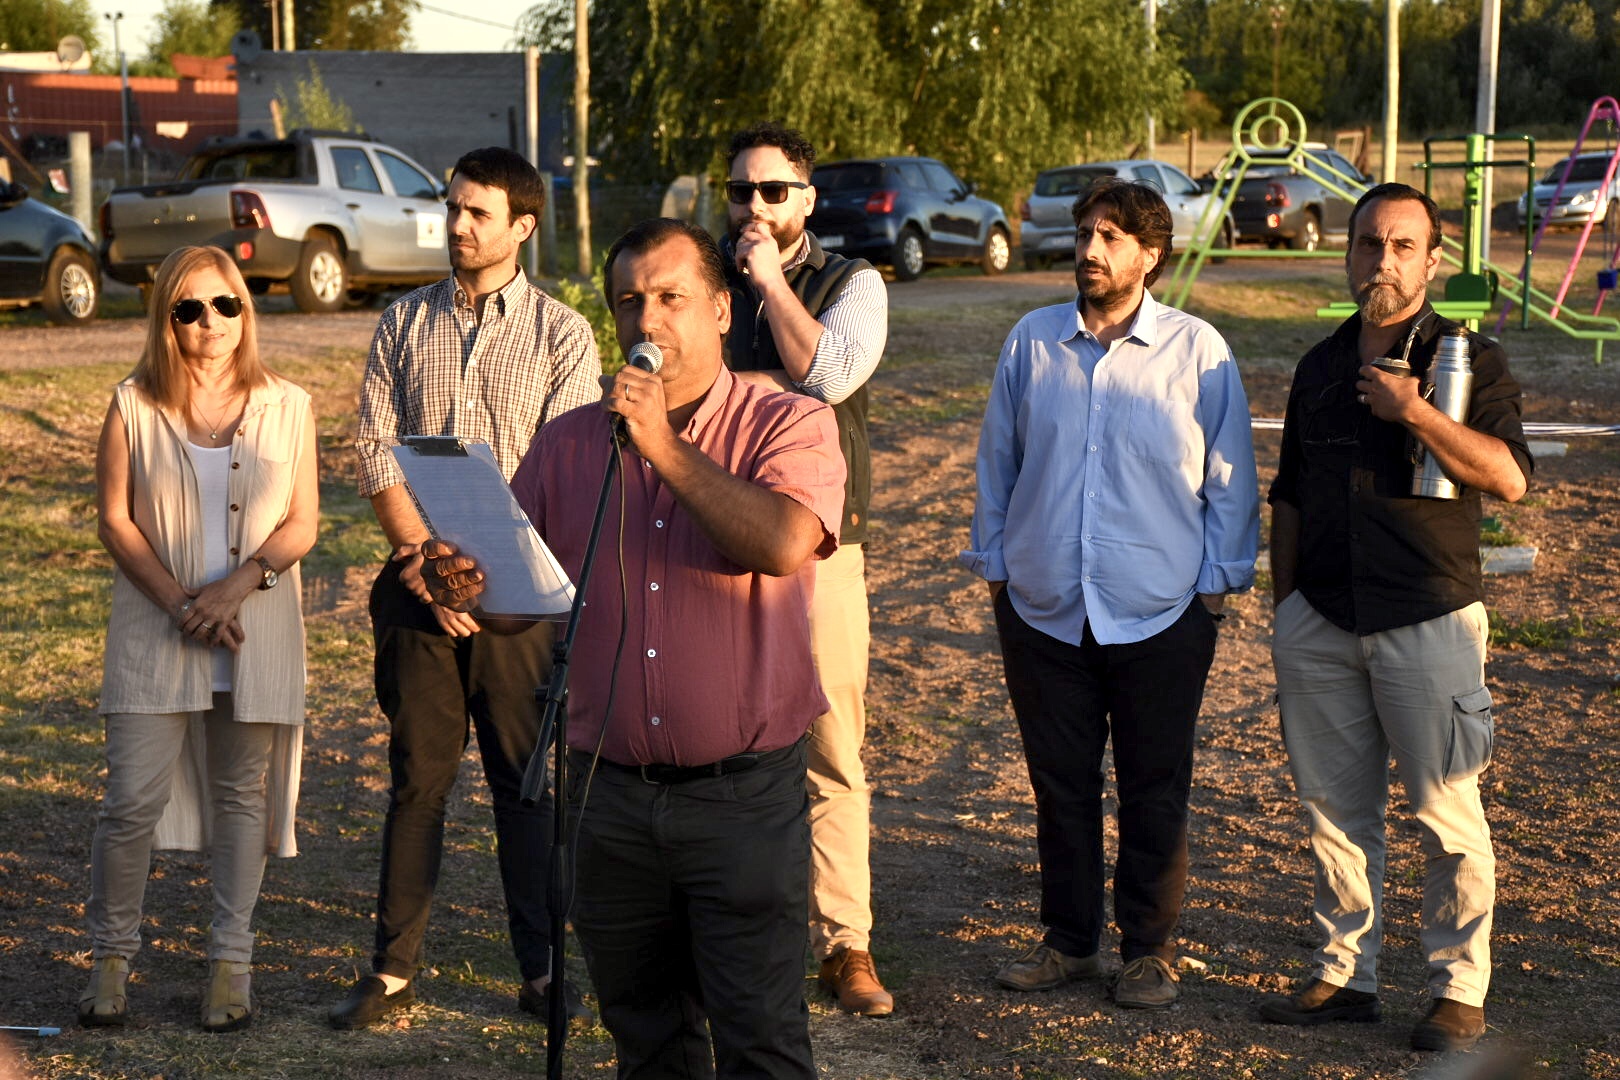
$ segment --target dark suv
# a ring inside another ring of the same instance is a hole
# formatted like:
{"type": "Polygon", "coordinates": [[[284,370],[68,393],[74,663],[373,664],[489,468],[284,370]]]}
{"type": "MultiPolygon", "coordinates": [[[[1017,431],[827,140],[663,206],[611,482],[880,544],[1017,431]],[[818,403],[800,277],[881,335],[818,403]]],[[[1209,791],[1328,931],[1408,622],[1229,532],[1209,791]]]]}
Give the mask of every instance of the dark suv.
{"type": "Polygon", "coordinates": [[[928,263],[978,262],[986,274],[999,274],[1007,268],[1011,254],[1009,225],[1000,206],[974,195],[974,190],[938,160],[914,157],[888,157],[827,163],[815,169],[811,179],[817,193],[815,208],[806,225],[828,250],[892,266],[897,280],[908,281],[918,278],[928,263]]]}

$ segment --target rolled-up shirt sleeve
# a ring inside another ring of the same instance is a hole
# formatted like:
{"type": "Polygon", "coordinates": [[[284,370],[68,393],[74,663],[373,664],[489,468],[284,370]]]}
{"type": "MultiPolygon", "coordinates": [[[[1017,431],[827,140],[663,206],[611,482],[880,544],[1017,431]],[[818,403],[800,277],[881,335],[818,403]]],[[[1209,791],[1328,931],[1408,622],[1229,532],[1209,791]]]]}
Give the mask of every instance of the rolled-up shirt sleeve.
{"type": "Polygon", "coordinates": [[[1249,407],[1236,362],[1227,349],[1224,359],[1203,373],[1198,406],[1199,422],[1204,431],[1206,454],[1202,496],[1205,502],[1203,556],[1195,590],[1202,594],[1221,594],[1246,590],[1253,586],[1259,543],[1258,486],[1249,407]]]}
{"type": "Polygon", "coordinates": [[[402,390],[397,377],[398,354],[400,341],[395,307],[390,307],[379,321],[369,352],[360,393],[358,428],[356,442],[359,465],[359,492],[362,497],[369,498],[386,489],[403,482],[403,477],[390,451],[393,442],[399,438],[405,409],[401,396],[402,390]]]}
{"type": "Polygon", "coordinates": [[[823,330],[804,381],[794,385],[804,394],[831,405],[840,403],[865,383],[876,369],[886,344],[888,315],[887,291],[881,275],[873,268],[864,268],[851,276],[833,303],[818,316],[823,330]]]}

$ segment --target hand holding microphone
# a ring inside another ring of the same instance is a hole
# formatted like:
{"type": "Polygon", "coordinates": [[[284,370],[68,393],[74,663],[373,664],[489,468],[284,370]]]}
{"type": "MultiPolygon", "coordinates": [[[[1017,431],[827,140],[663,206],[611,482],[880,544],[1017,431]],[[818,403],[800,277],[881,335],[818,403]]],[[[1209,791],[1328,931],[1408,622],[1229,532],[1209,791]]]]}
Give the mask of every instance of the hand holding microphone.
{"type": "Polygon", "coordinates": [[[603,405],[612,416],[612,428],[616,441],[622,446],[628,441],[627,419],[646,424],[666,417],[663,401],[662,384],[656,377],[663,364],[662,350],[652,342],[644,341],[631,346],[624,369],[612,377],[603,376],[606,392],[603,405]]]}

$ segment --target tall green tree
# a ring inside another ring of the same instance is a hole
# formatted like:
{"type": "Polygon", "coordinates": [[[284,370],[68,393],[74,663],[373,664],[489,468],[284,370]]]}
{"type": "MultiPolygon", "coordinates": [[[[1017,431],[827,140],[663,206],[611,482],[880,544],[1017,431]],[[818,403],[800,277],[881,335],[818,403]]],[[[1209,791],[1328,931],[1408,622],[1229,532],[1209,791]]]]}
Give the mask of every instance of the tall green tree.
{"type": "MultiPolygon", "coordinates": [[[[411,46],[410,18],[418,8],[417,0],[295,0],[294,15],[296,48],[302,50],[403,51],[411,46]]],[[[235,10],[241,26],[255,30],[268,48],[272,39],[271,13],[264,0],[209,0],[215,8],[229,7],[235,10]]]]}
{"type": "MultiPolygon", "coordinates": [[[[1010,206],[1042,167],[1081,159],[1089,144],[1094,155],[1119,152],[1142,139],[1149,107],[1166,116],[1178,107],[1185,84],[1172,47],[1149,51],[1144,17],[1135,0],[742,0],[720,6],[699,0],[595,0],[591,9],[594,129],[611,134],[599,151],[608,169],[627,179],[660,179],[679,172],[717,172],[730,133],[762,118],[779,119],[808,132],[825,158],[900,153],[939,156],[988,194],[1010,206]]],[[[524,37],[544,45],[567,47],[569,14],[557,0],[548,0],[529,13],[524,37]]]]}
{"type": "Polygon", "coordinates": [[[204,0],[168,0],[155,20],[153,32],[140,73],[173,78],[175,72],[169,58],[175,53],[205,57],[221,57],[229,54],[231,42],[240,25],[235,9],[228,7],[211,8],[204,0]]]}
{"type": "Polygon", "coordinates": [[[0,51],[34,52],[55,50],[61,38],[70,34],[79,36],[93,54],[99,51],[99,31],[103,23],[92,8],[90,0],[3,0],[0,4],[0,51]]]}

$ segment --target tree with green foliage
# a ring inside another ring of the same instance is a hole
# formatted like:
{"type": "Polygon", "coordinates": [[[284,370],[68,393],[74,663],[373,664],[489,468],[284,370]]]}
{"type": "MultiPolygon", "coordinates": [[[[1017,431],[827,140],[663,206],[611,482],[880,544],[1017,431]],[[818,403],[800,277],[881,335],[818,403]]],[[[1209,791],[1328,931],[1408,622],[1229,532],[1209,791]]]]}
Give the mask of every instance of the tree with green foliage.
{"type": "Polygon", "coordinates": [[[72,34],[80,37],[92,54],[99,52],[99,28],[103,23],[92,8],[90,0],[3,0],[0,4],[0,51],[29,52],[54,52],[61,38],[72,34]]]}
{"type": "MultiPolygon", "coordinates": [[[[418,8],[417,0],[294,0],[295,45],[298,50],[404,51],[411,46],[410,17],[418,8]]],[[[272,39],[271,13],[264,0],[210,0],[215,9],[229,7],[236,11],[241,26],[255,30],[268,49],[272,39]]]]}
{"type": "MultiPolygon", "coordinates": [[[[1122,152],[1143,138],[1147,109],[1167,116],[1178,109],[1186,83],[1173,48],[1149,49],[1140,5],[1133,0],[740,0],[721,6],[698,0],[595,0],[591,10],[593,129],[609,133],[599,152],[608,171],[628,180],[656,180],[680,173],[718,173],[729,134],[764,117],[805,129],[825,158],[903,153],[937,156],[982,187],[985,194],[1010,206],[1043,167],[1122,152]]],[[[567,47],[572,3],[547,0],[525,17],[522,37],[543,45],[567,47]]]]}
{"type": "Polygon", "coordinates": [[[276,98],[280,106],[283,127],[287,130],[306,128],[358,133],[362,130],[355,120],[353,109],[331,95],[315,63],[309,63],[310,78],[298,80],[291,95],[278,84],[276,98]]]}
{"type": "Polygon", "coordinates": [[[176,53],[202,57],[220,57],[229,55],[232,38],[237,33],[240,24],[235,10],[228,6],[212,7],[204,0],[168,0],[156,19],[144,62],[132,66],[132,73],[172,77],[176,74],[169,58],[176,53]]]}

